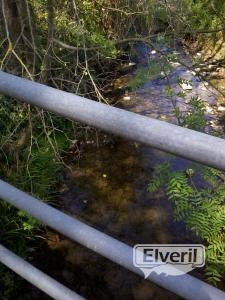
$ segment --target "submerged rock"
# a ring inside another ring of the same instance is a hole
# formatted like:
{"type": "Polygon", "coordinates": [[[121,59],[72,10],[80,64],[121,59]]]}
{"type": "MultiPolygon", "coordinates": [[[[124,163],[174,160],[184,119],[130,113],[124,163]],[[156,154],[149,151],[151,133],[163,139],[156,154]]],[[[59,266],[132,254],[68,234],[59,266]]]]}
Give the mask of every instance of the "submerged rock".
{"type": "Polygon", "coordinates": [[[131,100],[131,97],[129,96],[125,96],[124,95],[123,100],[127,101],[131,100]]]}
{"type": "Polygon", "coordinates": [[[181,86],[183,90],[192,90],[192,88],[193,88],[191,84],[187,83],[181,83],[180,86],[181,86]]]}
{"type": "Polygon", "coordinates": [[[223,106],[218,106],[217,111],[220,112],[225,112],[225,107],[223,106]]]}

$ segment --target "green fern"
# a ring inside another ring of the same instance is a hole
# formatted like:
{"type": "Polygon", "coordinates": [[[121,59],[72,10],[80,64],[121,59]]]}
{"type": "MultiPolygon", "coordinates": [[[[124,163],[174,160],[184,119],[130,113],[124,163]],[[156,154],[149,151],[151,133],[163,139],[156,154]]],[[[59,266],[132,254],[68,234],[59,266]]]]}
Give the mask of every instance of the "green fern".
{"type": "Polygon", "coordinates": [[[218,179],[222,177],[222,173],[219,171],[212,168],[203,168],[202,176],[208,184],[209,188],[197,189],[194,185],[192,178],[192,172],[170,172],[168,165],[165,169],[165,163],[164,165],[160,165],[156,168],[155,175],[152,179],[148,187],[148,191],[155,192],[163,185],[167,188],[165,190],[167,197],[173,206],[174,219],[177,221],[184,221],[188,229],[192,231],[203,240],[206,247],[206,258],[207,262],[205,272],[208,281],[215,285],[220,282],[225,273],[225,190],[225,185],[223,181],[218,179]]]}

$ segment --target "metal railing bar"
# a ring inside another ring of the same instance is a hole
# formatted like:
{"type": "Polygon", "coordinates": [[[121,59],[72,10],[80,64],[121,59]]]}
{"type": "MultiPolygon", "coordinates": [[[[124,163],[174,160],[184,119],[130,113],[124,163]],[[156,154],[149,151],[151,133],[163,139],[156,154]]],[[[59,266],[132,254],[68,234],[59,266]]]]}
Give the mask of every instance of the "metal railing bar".
{"type": "Polygon", "coordinates": [[[85,299],[61,284],[52,278],[36,268],[0,244],[0,262],[31,283],[54,299],[59,300],[83,300],[85,299]]]}
{"type": "MultiPolygon", "coordinates": [[[[35,218],[73,240],[116,263],[143,277],[143,274],[141,270],[133,265],[133,248],[91,227],[76,219],[71,217],[23,192],[9,184],[1,180],[0,181],[0,198],[13,205],[19,209],[24,211],[35,218]]],[[[179,276],[168,276],[164,274],[158,274],[153,271],[147,279],[166,289],[186,299],[209,300],[220,300],[225,299],[225,293],[222,291],[194,277],[187,274],[179,276]]]]}
{"type": "Polygon", "coordinates": [[[181,156],[194,161],[220,169],[225,171],[225,140],[212,136],[165,122],[147,117],[84,98],[78,96],[70,93],[59,90],[12,75],[0,71],[0,92],[4,94],[18,99],[27,103],[35,105],[53,113],[64,116],[70,119],[82,122],[128,139],[147,144],[158,149],[181,156]]]}

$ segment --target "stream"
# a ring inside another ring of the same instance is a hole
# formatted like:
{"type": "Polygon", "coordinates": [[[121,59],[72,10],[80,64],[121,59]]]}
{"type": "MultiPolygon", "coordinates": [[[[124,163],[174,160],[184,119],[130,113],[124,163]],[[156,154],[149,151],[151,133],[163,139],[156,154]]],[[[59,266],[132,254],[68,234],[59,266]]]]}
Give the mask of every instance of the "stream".
{"type": "MultiPolygon", "coordinates": [[[[65,173],[59,199],[66,213],[76,217],[99,230],[132,246],[138,243],[150,244],[177,243],[196,243],[200,241],[186,229],[183,222],[173,222],[172,208],[162,189],[152,195],[147,190],[147,186],[151,179],[155,166],[162,162],[169,161],[173,170],[184,170],[194,166],[200,170],[201,166],[182,158],[142,145],[119,138],[99,133],[99,145],[94,141],[89,141],[85,146],[79,161],[72,165],[72,175],[65,173]]],[[[49,230],[40,257],[46,257],[45,265],[41,265],[44,271],[81,295],[89,299],[133,299],[137,300],[154,299],[180,299],[179,297],[145,280],[85,248],[49,230]]],[[[174,63],[168,77],[158,76],[145,82],[141,87],[131,91],[127,91],[125,96],[121,96],[118,107],[150,117],[177,123],[172,113],[173,105],[170,97],[166,96],[164,90],[169,81],[170,87],[176,92],[183,90],[177,83],[177,76],[192,81],[192,88],[185,91],[187,95],[183,98],[177,97],[176,104],[183,111],[188,109],[187,99],[194,95],[205,101],[207,110],[206,117],[210,125],[206,128],[206,132],[218,127],[215,106],[217,94],[197,78],[193,73],[178,63],[174,63]]],[[[120,89],[133,77],[139,68],[145,67],[148,56],[156,60],[160,59],[153,49],[148,49],[142,44],[138,44],[134,46],[137,53],[136,65],[129,74],[121,77],[114,84],[114,89],[120,89]]],[[[31,287],[27,289],[32,291],[33,297],[24,295],[21,299],[50,299],[35,289],[31,287]]],[[[164,51],[176,51],[183,61],[190,64],[190,60],[178,44],[173,49],[164,51]]],[[[197,170],[194,176],[195,183],[199,188],[204,185],[197,170]]],[[[194,271],[195,276],[202,278],[201,272],[194,271]]]]}

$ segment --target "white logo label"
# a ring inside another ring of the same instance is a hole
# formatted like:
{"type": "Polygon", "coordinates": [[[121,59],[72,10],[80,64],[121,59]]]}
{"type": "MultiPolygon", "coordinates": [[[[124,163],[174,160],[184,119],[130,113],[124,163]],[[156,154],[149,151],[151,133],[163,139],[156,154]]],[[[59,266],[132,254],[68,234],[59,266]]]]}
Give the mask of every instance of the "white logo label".
{"type": "Polygon", "coordinates": [[[139,244],[134,246],[133,251],[133,264],[142,270],[146,278],[153,272],[157,272],[158,274],[173,275],[175,276],[184,274],[189,272],[195,268],[203,267],[205,264],[205,247],[200,244],[177,244],[173,245],[169,244],[139,244]]]}

